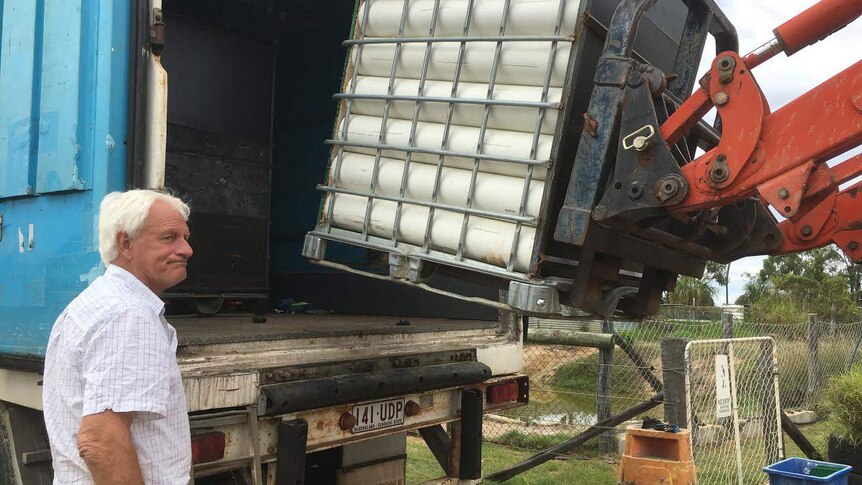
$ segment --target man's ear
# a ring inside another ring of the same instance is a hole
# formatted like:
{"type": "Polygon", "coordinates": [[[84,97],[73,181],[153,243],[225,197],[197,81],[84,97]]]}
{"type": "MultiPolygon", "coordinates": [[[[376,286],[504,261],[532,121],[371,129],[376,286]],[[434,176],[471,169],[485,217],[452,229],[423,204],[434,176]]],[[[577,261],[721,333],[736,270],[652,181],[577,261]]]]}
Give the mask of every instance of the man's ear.
{"type": "Polygon", "coordinates": [[[121,231],[116,234],[116,246],[118,250],[118,256],[123,259],[130,260],[132,259],[132,240],[127,233],[121,231]]]}

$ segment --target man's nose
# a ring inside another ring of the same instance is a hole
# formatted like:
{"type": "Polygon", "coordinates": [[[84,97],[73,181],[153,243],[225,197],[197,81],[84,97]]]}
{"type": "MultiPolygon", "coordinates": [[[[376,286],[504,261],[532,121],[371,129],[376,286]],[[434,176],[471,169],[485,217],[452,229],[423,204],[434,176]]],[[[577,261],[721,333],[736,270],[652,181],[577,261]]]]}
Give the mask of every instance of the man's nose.
{"type": "Polygon", "coordinates": [[[193,254],[193,250],[190,244],[187,240],[183,238],[177,251],[177,254],[182,256],[186,258],[186,259],[190,258],[193,254]]]}

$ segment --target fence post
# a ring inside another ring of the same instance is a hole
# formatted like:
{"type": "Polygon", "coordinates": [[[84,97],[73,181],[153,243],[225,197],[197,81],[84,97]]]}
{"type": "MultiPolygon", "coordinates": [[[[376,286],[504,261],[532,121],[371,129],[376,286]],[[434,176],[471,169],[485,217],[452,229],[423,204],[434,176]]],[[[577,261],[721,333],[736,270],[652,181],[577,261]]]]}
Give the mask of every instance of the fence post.
{"type": "Polygon", "coordinates": [[[776,399],[776,391],[775,376],[776,372],[775,351],[775,341],[770,339],[760,342],[760,356],[758,364],[761,382],[758,387],[763,389],[761,404],[761,414],[765,457],[768,464],[775,463],[779,458],[777,451],[781,443],[782,426],[776,399]],[[775,435],[770,435],[769,430],[775,429],[775,435]]]}
{"type": "Polygon", "coordinates": [[[662,374],[665,394],[664,399],[664,418],[668,423],[677,425],[681,428],[688,428],[688,421],[685,349],[690,340],[682,338],[662,338],[661,346],[662,374]]]}
{"type": "MultiPolygon", "coordinates": [[[[722,332],[722,339],[732,339],[734,332],[734,320],[733,315],[729,313],[722,314],[722,321],[723,325],[722,332]]],[[[722,348],[721,353],[728,356],[728,344],[724,343],[726,344],[722,344],[722,348]]]]}
{"type": "Polygon", "coordinates": [[[808,348],[809,356],[808,379],[807,396],[806,405],[810,408],[818,391],[819,387],[819,327],[817,314],[808,314],[808,348]]]}
{"type": "Polygon", "coordinates": [[[730,313],[725,313],[723,316],[723,324],[722,339],[732,339],[734,336],[734,316],[730,313]]]}
{"type": "MultiPolygon", "coordinates": [[[[597,385],[597,422],[601,422],[612,417],[611,388],[611,378],[613,359],[613,345],[609,348],[599,348],[599,373],[597,385]]],[[[609,429],[599,436],[599,449],[601,453],[612,453],[615,449],[615,433],[613,429],[609,429]]],[[[601,325],[601,333],[613,334],[613,321],[609,319],[604,319],[601,325]]]]}

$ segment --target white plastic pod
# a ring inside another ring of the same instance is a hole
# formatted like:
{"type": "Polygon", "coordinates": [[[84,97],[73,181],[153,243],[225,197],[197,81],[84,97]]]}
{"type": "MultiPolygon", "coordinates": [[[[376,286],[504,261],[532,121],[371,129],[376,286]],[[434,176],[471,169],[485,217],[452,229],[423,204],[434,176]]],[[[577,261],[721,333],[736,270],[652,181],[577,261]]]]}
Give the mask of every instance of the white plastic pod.
{"type": "MultiPolygon", "coordinates": [[[[560,7],[561,0],[511,0],[505,32],[508,35],[551,35],[555,33],[556,15],[560,7]]],[[[365,26],[365,37],[390,37],[398,32],[405,4],[405,0],[372,0],[366,2],[361,6],[357,17],[358,25],[365,26]],[[367,22],[364,17],[367,10],[369,14],[367,22]]],[[[504,11],[506,0],[474,0],[468,36],[490,36],[499,35],[500,26],[504,11]]],[[[468,3],[462,0],[440,0],[440,7],[435,29],[435,36],[463,36],[465,20],[468,10],[468,3]]],[[[430,30],[434,10],[435,0],[412,0],[407,3],[406,20],[404,26],[403,36],[408,37],[428,36],[430,30]]],[[[564,0],[564,10],[560,32],[573,32],[577,21],[577,12],[579,4],[578,0],[564,0]]]]}
{"type": "MultiPolygon", "coordinates": [[[[509,158],[530,159],[534,135],[530,133],[488,129],[483,133],[482,154],[509,158]]],[[[381,118],[368,116],[355,115],[350,117],[347,128],[346,141],[356,143],[375,144],[379,142],[382,122],[381,118]]],[[[476,153],[481,131],[478,128],[452,125],[449,131],[445,148],[453,152],[476,153]]],[[[439,123],[417,122],[413,146],[427,149],[440,150],[443,145],[445,125],[439,123]]],[[[384,142],[389,145],[409,147],[412,120],[389,119],[385,131],[384,142]]],[[[527,165],[502,161],[481,160],[479,171],[524,178],[527,173],[527,165]]],[[[549,160],[553,137],[549,135],[540,135],[535,156],[536,160],[549,160]]],[[[444,166],[472,170],[474,165],[474,158],[446,156],[444,166]]],[[[411,159],[422,162],[436,164],[439,158],[436,154],[415,152],[411,159]]],[[[548,171],[543,166],[533,166],[533,180],[544,180],[548,171]]],[[[349,146],[346,150],[359,153],[375,154],[377,149],[349,146]]],[[[404,152],[392,150],[384,150],[381,155],[392,158],[405,158],[404,152]]],[[[344,119],[338,127],[338,134],[342,133],[344,119]]]]}
{"type": "MultiPolygon", "coordinates": [[[[466,231],[465,244],[463,250],[463,257],[506,268],[516,231],[516,224],[470,215],[466,231]]],[[[436,209],[434,213],[430,233],[429,248],[453,254],[457,252],[464,218],[464,214],[436,209]]],[[[368,198],[345,194],[329,194],[334,199],[331,223],[335,227],[360,232],[364,227],[368,198]]],[[[421,247],[424,241],[430,208],[405,203],[402,207],[401,217],[398,229],[398,240],[421,247]]],[[[376,199],[372,202],[368,228],[371,235],[391,239],[394,230],[398,203],[376,199]]],[[[522,225],[515,259],[514,270],[524,272],[529,266],[536,229],[522,225]]]]}
{"type": "MultiPolygon", "coordinates": [[[[540,133],[550,135],[554,133],[557,120],[557,109],[494,105],[488,108],[487,128],[534,133],[540,112],[544,111],[540,133]]],[[[549,88],[546,99],[542,99],[543,87],[496,84],[490,99],[501,101],[517,101],[539,103],[560,103],[562,92],[561,88],[549,88]]],[[[418,96],[442,98],[452,98],[453,81],[426,81],[420,94],[420,80],[396,78],[393,84],[393,94],[397,96],[418,96]]],[[[480,127],[486,106],[482,104],[460,103],[455,102],[451,121],[453,125],[480,127]]],[[[359,76],[354,89],[350,84],[347,91],[362,95],[389,95],[390,78],[359,76]]],[[[418,119],[425,122],[445,123],[449,109],[449,102],[421,102],[418,119]]],[[[459,83],[454,97],[459,99],[488,100],[488,83],[459,83]]],[[[351,105],[351,112],[358,115],[383,116],[386,104],[383,100],[355,99],[351,105]]],[[[396,100],[389,102],[389,117],[413,120],[416,101],[396,100]]]]}
{"type": "MultiPolygon", "coordinates": [[[[552,57],[552,42],[511,41],[503,42],[494,83],[516,85],[543,86],[550,61],[554,61],[549,87],[562,87],[565,80],[571,44],[567,42],[559,42],[552,57]]],[[[465,44],[460,81],[478,83],[490,83],[497,42],[470,42],[465,44]]],[[[369,44],[354,48],[353,62],[361,76],[389,77],[396,52],[396,43],[369,44]],[[357,52],[361,52],[357,61],[357,52]]],[[[454,79],[459,56],[460,43],[454,42],[438,42],[431,45],[431,57],[426,76],[430,80],[450,81],[454,79]]],[[[396,69],[396,77],[417,79],[421,77],[426,48],[425,43],[404,43],[399,54],[396,69]]]]}
{"type": "MultiPolygon", "coordinates": [[[[525,180],[521,178],[478,172],[472,208],[518,216],[525,180]]],[[[335,165],[331,167],[330,175],[334,180],[337,187],[360,191],[369,191],[373,177],[375,156],[345,152],[338,175],[334,177],[335,165]]],[[[453,206],[466,206],[472,173],[468,170],[442,167],[437,202],[453,206]]],[[[437,169],[435,165],[411,161],[407,175],[405,195],[407,199],[423,201],[432,201],[437,169]]],[[[403,160],[381,157],[379,161],[377,181],[375,189],[377,194],[392,196],[399,196],[406,162],[403,160]]],[[[544,186],[540,180],[530,183],[525,211],[525,216],[536,217],[539,212],[544,186]]]]}

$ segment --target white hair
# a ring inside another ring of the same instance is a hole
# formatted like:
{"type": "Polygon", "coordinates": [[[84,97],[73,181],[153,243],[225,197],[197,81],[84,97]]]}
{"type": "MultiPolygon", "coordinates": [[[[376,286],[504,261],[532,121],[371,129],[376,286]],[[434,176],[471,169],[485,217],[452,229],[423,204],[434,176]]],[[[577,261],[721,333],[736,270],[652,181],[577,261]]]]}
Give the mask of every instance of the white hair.
{"type": "Polygon", "coordinates": [[[99,249],[102,260],[106,266],[116,259],[120,255],[117,246],[117,234],[124,232],[132,239],[137,238],[144,224],[153,203],[157,200],[161,200],[167,203],[174,209],[187,221],[190,213],[190,207],[180,199],[166,193],[153,190],[136,189],[123,192],[113,192],[106,195],[103,199],[100,206],[99,227],[99,249]]]}

